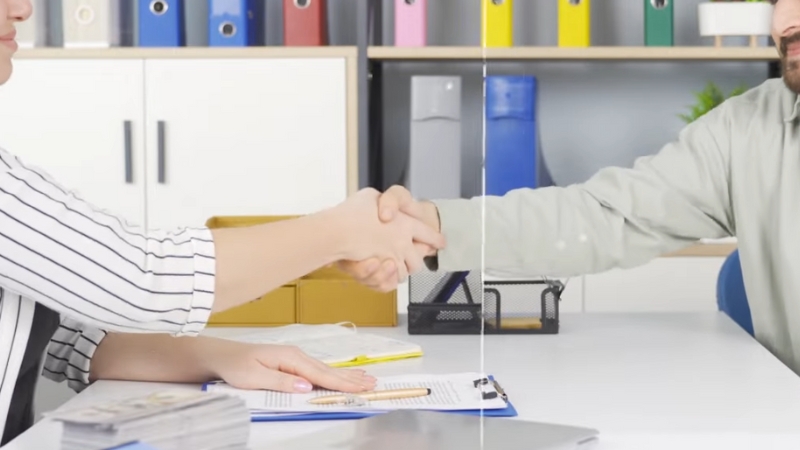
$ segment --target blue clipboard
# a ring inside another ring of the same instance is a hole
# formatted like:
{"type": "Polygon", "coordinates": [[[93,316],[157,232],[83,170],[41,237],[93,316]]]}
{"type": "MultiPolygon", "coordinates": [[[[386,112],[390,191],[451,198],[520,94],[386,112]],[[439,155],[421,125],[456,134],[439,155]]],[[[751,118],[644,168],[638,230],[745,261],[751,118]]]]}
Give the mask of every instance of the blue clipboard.
{"type": "MultiPolygon", "coordinates": [[[[273,415],[267,416],[260,416],[256,414],[251,415],[251,422],[275,422],[298,421],[339,420],[352,420],[361,419],[378,415],[385,412],[376,412],[374,413],[321,413],[299,414],[288,414],[284,416],[277,416],[273,415]]],[[[518,413],[512,404],[509,402],[506,408],[494,410],[483,410],[481,415],[481,410],[443,411],[435,411],[437,412],[475,416],[494,417],[516,417],[518,413]]]]}
{"type": "MultiPolygon", "coordinates": [[[[354,420],[366,418],[386,413],[382,411],[380,412],[353,412],[309,413],[294,414],[290,413],[277,415],[273,414],[261,415],[258,413],[251,413],[251,422],[255,423],[266,422],[312,421],[335,420],[354,420]]],[[[506,401],[507,406],[501,409],[481,410],[436,411],[439,412],[453,414],[459,414],[472,416],[495,417],[516,417],[518,414],[514,406],[510,401],[506,401]]],[[[202,390],[207,392],[207,387],[215,382],[203,384],[202,390]]],[[[494,380],[494,377],[489,375],[488,380],[494,380]]]]}

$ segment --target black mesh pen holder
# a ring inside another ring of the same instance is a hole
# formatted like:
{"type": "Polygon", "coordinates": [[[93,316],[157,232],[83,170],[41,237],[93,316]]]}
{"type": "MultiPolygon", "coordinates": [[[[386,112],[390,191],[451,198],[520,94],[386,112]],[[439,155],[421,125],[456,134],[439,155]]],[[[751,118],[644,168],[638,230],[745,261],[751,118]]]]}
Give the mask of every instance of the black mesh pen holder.
{"type": "Polygon", "coordinates": [[[409,277],[408,333],[414,334],[557,334],[559,329],[559,305],[564,288],[564,284],[557,280],[518,280],[482,281],[480,272],[455,272],[449,273],[423,272],[409,277]]]}

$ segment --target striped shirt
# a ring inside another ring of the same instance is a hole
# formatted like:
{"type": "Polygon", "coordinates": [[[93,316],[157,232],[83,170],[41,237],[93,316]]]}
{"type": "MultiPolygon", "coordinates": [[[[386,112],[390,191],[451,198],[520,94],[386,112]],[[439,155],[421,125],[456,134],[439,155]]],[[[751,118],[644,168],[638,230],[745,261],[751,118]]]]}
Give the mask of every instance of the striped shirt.
{"type": "MultiPolygon", "coordinates": [[[[25,165],[20,159],[0,148],[0,437],[4,431],[16,383],[28,344],[38,333],[52,331],[32,329],[35,305],[39,304],[58,314],[58,327],[49,339],[41,373],[56,382],[66,381],[77,392],[88,386],[91,357],[107,332],[145,333],[156,332],[178,335],[197,335],[207,324],[214,298],[215,274],[215,249],[210,231],[206,228],[186,228],[168,231],[152,231],[133,225],[109,212],[93,206],[73,192],[60,185],[45,172],[25,165]]],[[[32,392],[26,400],[32,403],[32,392]]]]}

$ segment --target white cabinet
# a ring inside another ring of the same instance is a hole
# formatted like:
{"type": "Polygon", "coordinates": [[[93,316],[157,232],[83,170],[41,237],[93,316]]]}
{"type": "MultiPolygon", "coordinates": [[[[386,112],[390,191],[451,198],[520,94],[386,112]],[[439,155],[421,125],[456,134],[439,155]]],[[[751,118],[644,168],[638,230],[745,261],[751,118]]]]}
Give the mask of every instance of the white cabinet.
{"type": "Polygon", "coordinates": [[[16,59],[12,81],[0,88],[0,146],[50,173],[57,181],[100,208],[107,209],[136,224],[163,229],[186,226],[202,226],[210,216],[222,215],[293,215],[310,213],[335,205],[347,197],[355,162],[351,120],[354,96],[348,75],[352,70],[347,57],[308,57],[226,58],[90,58],[16,59]]]}
{"type": "Polygon", "coordinates": [[[584,299],[586,312],[679,312],[716,311],[716,286],[718,275],[725,258],[721,257],[661,257],[639,267],[624,270],[618,269],[599,274],[588,275],[584,277],[584,299]]]}
{"type": "Polygon", "coordinates": [[[202,59],[146,60],[146,99],[148,223],[150,227],[199,226],[212,215],[279,215],[311,213],[343,201],[347,195],[347,160],[345,59],[276,59],[202,59]]]}
{"type": "Polygon", "coordinates": [[[141,60],[106,61],[102,60],[21,60],[14,63],[14,73],[10,81],[0,88],[0,146],[21,158],[26,165],[38,167],[51,175],[56,181],[96,206],[110,211],[135,224],[143,225],[145,220],[145,161],[143,136],[144,100],[142,94],[145,66],[141,60]]]}

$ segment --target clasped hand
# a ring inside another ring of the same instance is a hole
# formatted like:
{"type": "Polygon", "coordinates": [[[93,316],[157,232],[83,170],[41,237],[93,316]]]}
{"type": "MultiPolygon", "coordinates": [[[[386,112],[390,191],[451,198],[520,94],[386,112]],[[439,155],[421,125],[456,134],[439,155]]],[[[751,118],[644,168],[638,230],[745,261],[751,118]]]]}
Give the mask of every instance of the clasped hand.
{"type": "Polygon", "coordinates": [[[393,186],[382,194],[373,189],[364,189],[349,198],[337,208],[344,211],[352,228],[349,234],[355,241],[346,246],[351,249],[338,264],[341,269],[348,273],[361,283],[378,291],[386,292],[394,289],[410,275],[424,268],[424,257],[435,254],[445,246],[445,240],[439,229],[438,213],[433,203],[415,201],[409,191],[400,186],[393,186]]]}
{"type": "Polygon", "coordinates": [[[385,283],[391,286],[404,281],[410,275],[424,268],[423,260],[425,256],[443,248],[445,244],[444,237],[435,229],[424,222],[401,211],[394,211],[381,215],[379,209],[379,203],[382,194],[376,190],[367,188],[360,191],[350,197],[337,208],[347,222],[349,241],[346,246],[347,250],[344,261],[363,262],[367,269],[378,269],[382,264],[384,277],[394,276],[385,283]]]}

